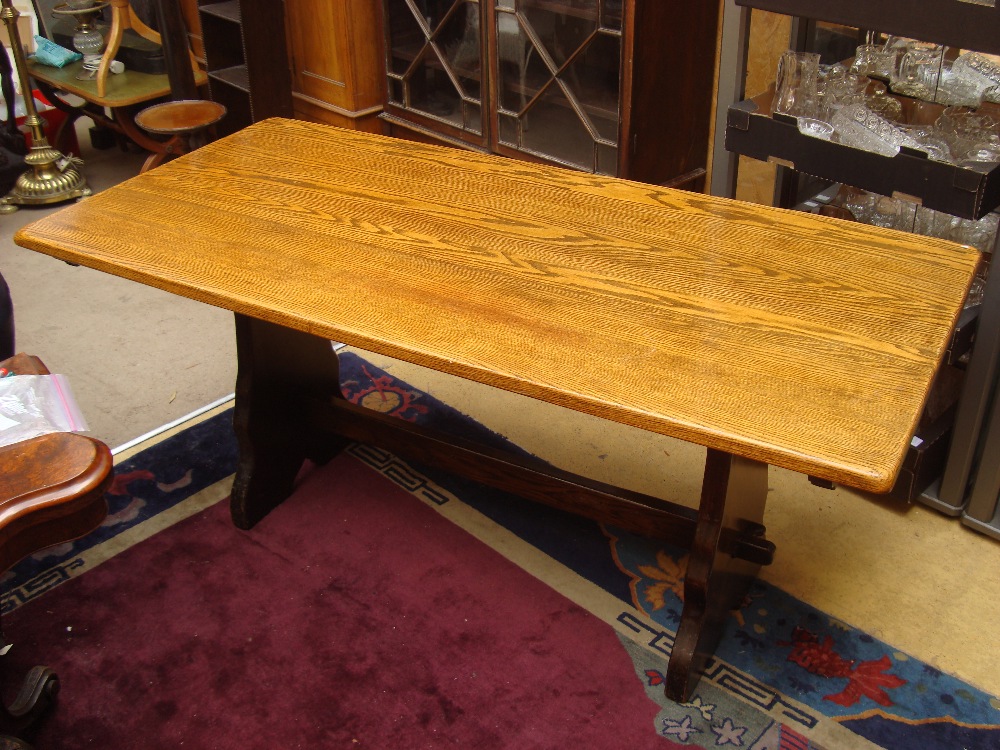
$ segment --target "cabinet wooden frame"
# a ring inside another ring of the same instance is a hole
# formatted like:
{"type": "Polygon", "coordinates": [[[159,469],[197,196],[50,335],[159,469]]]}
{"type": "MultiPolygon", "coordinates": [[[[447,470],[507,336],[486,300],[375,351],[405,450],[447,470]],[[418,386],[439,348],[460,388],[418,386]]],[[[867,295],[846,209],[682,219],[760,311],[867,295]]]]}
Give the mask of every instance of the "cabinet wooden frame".
{"type": "Polygon", "coordinates": [[[284,0],[293,110],[297,118],[375,132],[381,129],[377,117],[381,113],[383,101],[381,15],[376,3],[351,0],[284,0]]]}

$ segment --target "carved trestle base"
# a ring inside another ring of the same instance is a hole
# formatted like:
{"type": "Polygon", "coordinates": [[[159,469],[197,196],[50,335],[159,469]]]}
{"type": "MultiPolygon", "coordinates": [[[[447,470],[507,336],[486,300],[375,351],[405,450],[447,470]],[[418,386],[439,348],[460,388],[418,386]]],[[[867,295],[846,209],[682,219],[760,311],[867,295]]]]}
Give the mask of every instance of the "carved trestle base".
{"type": "Polygon", "coordinates": [[[337,356],[328,340],[238,314],[236,321],[238,372],[234,424],[241,452],[231,499],[232,518],[239,528],[249,529],[292,493],[295,478],[306,458],[323,464],[351,441],[366,443],[518,495],[690,550],[682,618],[669,663],[665,692],[671,700],[686,702],[705,662],[712,654],[730,611],[739,606],[760,567],[771,562],[775,546],[764,538],[762,520],[767,491],[767,465],[714,450],[708,450],[702,494],[698,510],[590,480],[528,459],[437,432],[351,404],[340,394],[337,356]]]}

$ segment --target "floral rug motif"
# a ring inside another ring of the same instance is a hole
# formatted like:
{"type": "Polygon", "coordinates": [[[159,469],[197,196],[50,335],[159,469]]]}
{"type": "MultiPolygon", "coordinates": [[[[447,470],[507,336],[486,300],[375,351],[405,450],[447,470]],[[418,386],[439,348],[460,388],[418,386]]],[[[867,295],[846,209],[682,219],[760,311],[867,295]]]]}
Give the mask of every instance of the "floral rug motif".
{"type": "MultiPolygon", "coordinates": [[[[681,706],[663,701],[660,732],[674,741],[694,747],[802,748],[879,747],[893,748],[988,749],[1000,744],[1000,701],[897,650],[858,629],[828,615],[758,579],[741,609],[734,612],[716,654],[690,703],[681,706]],[[823,725],[849,730],[857,740],[843,736],[824,741],[823,725]],[[760,725],[764,715],[772,718],[766,726],[760,725]],[[750,715],[744,709],[750,705],[758,710],[750,715]]],[[[680,622],[686,553],[618,530],[610,538],[620,567],[629,577],[633,604],[671,636],[680,622]]],[[[651,699],[657,700],[664,677],[661,665],[642,660],[642,653],[636,661],[637,675],[646,682],[651,699]]]]}
{"type": "MultiPolygon", "coordinates": [[[[649,728],[653,747],[661,736],[663,747],[845,750],[878,747],[894,750],[994,750],[1000,746],[1000,701],[901,652],[762,581],[756,581],[740,610],[734,611],[720,645],[688,704],[673,704],[663,696],[664,671],[681,613],[686,551],[523,500],[429,468],[400,461],[392,455],[366,446],[351,446],[351,454],[441,512],[464,511],[448,517],[457,523],[473,514],[478,537],[506,555],[509,543],[494,542],[484,528],[543,554],[514,561],[544,580],[552,570],[578,577],[586,586],[562,592],[614,628],[649,700],[659,706],[654,725],[649,728]],[[601,593],[598,598],[579,595],[582,590],[601,593]]],[[[231,408],[194,425],[119,464],[108,498],[110,514],[100,529],[84,539],[44,551],[17,564],[4,578],[4,613],[97,564],[127,544],[140,543],[143,533],[191,511],[184,505],[196,496],[209,503],[224,499],[237,461],[231,408]]],[[[354,403],[479,442],[515,450],[505,440],[440,401],[401,382],[351,352],[340,353],[343,393],[354,403]]]]}

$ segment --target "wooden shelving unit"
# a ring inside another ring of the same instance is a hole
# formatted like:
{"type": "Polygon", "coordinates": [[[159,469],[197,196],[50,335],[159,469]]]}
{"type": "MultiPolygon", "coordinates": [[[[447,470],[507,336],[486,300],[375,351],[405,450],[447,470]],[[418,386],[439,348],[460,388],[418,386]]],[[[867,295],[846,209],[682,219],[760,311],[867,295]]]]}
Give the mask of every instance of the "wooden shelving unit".
{"type": "Polygon", "coordinates": [[[292,117],[291,82],[286,50],[283,2],[271,0],[229,0],[200,5],[199,10],[211,98],[227,107],[228,113],[219,128],[220,135],[232,133],[256,121],[276,116],[292,117]]]}

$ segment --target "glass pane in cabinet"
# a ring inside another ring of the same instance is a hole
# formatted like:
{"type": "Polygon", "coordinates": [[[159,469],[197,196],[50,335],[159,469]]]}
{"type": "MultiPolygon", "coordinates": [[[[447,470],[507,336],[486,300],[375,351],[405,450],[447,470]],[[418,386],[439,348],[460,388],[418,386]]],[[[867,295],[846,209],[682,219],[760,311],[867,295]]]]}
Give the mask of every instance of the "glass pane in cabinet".
{"type": "Polygon", "coordinates": [[[480,132],[482,120],[482,108],[478,103],[470,102],[465,102],[464,106],[465,122],[465,129],[475,132],[480,132]]]}
{"type": "Polygon", "coordinates": [[[605,0],[602,4],[602,26],[619,32],[622,30],[623,16],[623,0],[605,0]]]}
{"type": "Polygon", "coordinates": [[[616,142],[618,136],[621,36],[598,33],[588,39],[567,67],[567,71],[563,78],[570,82],[573,92],[590,118],[591,122],[602,138],[616,142]]]}
{"type": "Polygon", "coordinates": [[[577,113],[561,87],[553,86],[540,93],[532,106],[522,116],[505,118],[515,125],[501,131],[501,138],[506,138],[505,144],[522,151],[544,157],[586,171],[614,174],[613,170],[606,172],[608,165],[597,161],[597,139],[577,113]]]}
{"type": "Polygon", "coordinates": [[[403,94],[403,89],[402,82],[397,79],[389,78],[388,95],[389,101],[394,104],[402,106],[404,101],[403,94]]]}
{"type": "Polygon", "coordinates": [[[478,0],[386,0],[387,68],[391,92],[401,89],[402,94],[400,106],[476,134],[482,134],[481,105],[481,59],[480,6],[478,0]],[[469,118],[471,112],[480,112],[480,118],[469,118]]]}
{"type": "Polygon", "coordinates": [[[590,25],[599,25],[614,30],[621,31],[622,8],[623,0],[497,0],[497,6],[520,10],[528,14],[532,14],[546,10],[554,15],[568,19],[583,19],[590,25]]]}
{"type": "Polygon", "coordinates": [[[398,75],[405,75],[410,66],[420,53],[426,40],[423,25],[410,10],[405,0],[388,0],[386,12],[386,31],[389,43],[387,68],[390,73],[398,75]]]}
{"type": "Polygon", "coordinates": [[[550,0],[523,0],[516,3],[516,12],[506,12],[499,3],[495,17],[498,107],[501,125],[498,137],[502,145],[548,157],[587,171],[615,174],[614,161],[606,154],[617,149],[619,114],[618,108],[621,52],[620,30],[606,26],[607,19],[616,18],[620,28],[621,5],[610,0],[577,0],[555,3],[550,0]]]}
{"type": "Polygon", "coordinates": [[[597,143],[597,167],[596,172],[600,174],[613,175],[617,174],[618,160],[618,151],[617,147],[609,144],[597,143]]]}

